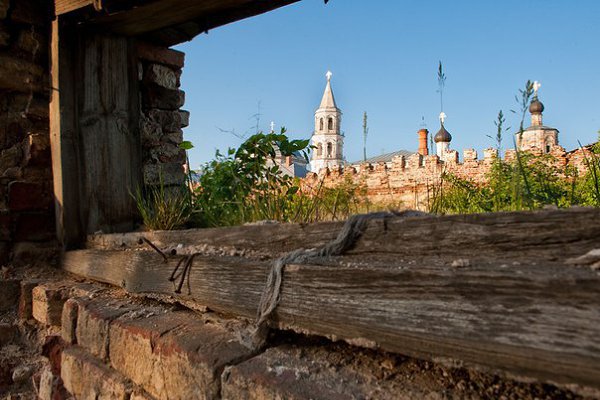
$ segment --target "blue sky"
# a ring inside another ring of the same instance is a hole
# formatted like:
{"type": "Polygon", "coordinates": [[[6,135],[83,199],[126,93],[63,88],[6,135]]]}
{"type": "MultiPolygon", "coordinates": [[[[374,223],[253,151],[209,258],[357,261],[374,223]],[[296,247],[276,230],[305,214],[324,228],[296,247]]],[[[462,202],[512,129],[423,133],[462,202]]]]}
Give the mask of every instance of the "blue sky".
{"type": "MultiPolygon", "coordinates": [[[[600,124],[600,23],[600,0],[559,0],[457,1],[412,0],[384,1],[332,0],[325,6],[321,0],[305,0],[272,12],[215,29],[177,47],[187,54],[181,88],[186,91],[186,107],[191,113],[190,126],[185,129],[185,137],[196,145],[190,153],[192,169],[213,157],[215,150],[238,145],[242,139],[219,130],[234,131],[239,135],[255,133],[255,115],[260,107],[260,129],[266,131],[271,121],[286,127],[292,138],[309,138],[313,128],[313,115],[320,101],[325,84],[325,73],[329,69],[333,72],[332,85],[338,105],[343,111],[342,129],[346,134],[345,155],[349,162],[362,158],[362,114],[367,110],[369,117],[368,154],[372,156],[401,149],[416,151],[417,133],[423,116],[429,130],[435,133],[439,127],[438,115],[440,111],[436,74],[439,59],[443,63],[447,77],[444,95],[446,126],[453,136],[451,147],[460,151],[465,148],[485,149],[495,143],[485,135],[495,135],[494,121],[500,108],[507,114],[507,126],[518,127],[518,118],[508,111],[517,107],[514,97],[527,79],[541,81],[540,98],[545,105],[544,124],[560,129],[559,143],[568,149],[596,140],[600,124]]],[[[506,135],[505,145],[512,146],[512,138],[506,135]]]]}

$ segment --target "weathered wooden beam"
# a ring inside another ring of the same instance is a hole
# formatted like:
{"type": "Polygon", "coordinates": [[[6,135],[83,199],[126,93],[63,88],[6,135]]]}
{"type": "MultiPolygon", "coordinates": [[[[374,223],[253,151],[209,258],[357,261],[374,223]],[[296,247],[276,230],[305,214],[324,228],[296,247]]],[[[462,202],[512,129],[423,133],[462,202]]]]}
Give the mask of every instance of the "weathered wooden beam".
{"type": "Polygon", "coordinates": [[[285,6],[298,2],[300,0],[281,0],[277,1],[250,1],[242,7],[225,8],[206,15],[202,15],[175,25],[152,31],[144,34],[145,39],[170,46],[191,40],[198,35],[202,33],[206,33],[215,28],[234,22],[261,14],[285,6]]]}
{"type": "Polygon", "coordinates": [[[50,136],[58,239],[68,248],[81,247],[88,233],[99,231],[128,231],[132,229],[137,218],[137,211],[130,193],[141,184],[141,143],[139,133],[139,89],[137,83],[137,50],[133,39],[78,30],[71,20],[59,16],[53,23],[51,52],[52,94],[50,106],[50,136]]]}
{"type": "Polygon", "coordinates": [[[61,18],[57,18],[52,22],[51,45],[51,83],[52,87],[50,107],[50,136],[57,233],[58,240],[67,247],[80,245],[85,239],[86,233],[81,225],[79,204],[80,206],[79,154],[79,144],[76,91],[77,69],[76,63],[78,42],[75,29],[61,18]]]}
{"type": "Polygon", "coordinates": [[[81,70],[81,79],[78,92],[79,104],[78,117],[80,122],[79,133],[79,144],[82,162],[79,172],[82,177],[81,194],[82,200],[81,213],[86,233],[100,231],[108,232],[133,230],[137,214],[135,202],[131,194],[142,185],[141,169],[141,142],[139,130],[139,90],[137,82],[137,51],[132,39],[121,36],[88,33],[81,35],[81,62],[78,66],[81,70]]]}
{"type": "Polygon", "coordinates": [[[55,6],[55,15],[57,16],[65,14],[71,12],[93,4],[93,0],[54,0],[55,6]]]}
{"type": "MultiPolygon", "coordinates": [[[[557,383],[600,386],[600,279],[596,273],[586,268],[542,265],[474,265],[464,268],[400,263],[375,266],[356,266],[351,258],[348,266],[342,256],[340,265],[291,265],[286,267],[281,302],[274,317],[277,327],[346,340],[351,343],[431,360],[447,359],[557,383]]],[[[119,251],[81,250],[67,253],[63,265],[68,272],[122,287],[133,293],[148,293],[174,296],[229,315],[254,318],[270,263],[233,257],[197,257],[192,267],[189,284],[185,283],[181,296],[174,293],[175,284],[168,280],[176,261],[165,264],[157,254],[147,251],[119,251]]]]}
{"type": "MultiPolygon", "coordinates": [[[[600,387],[600,275],[590,268],[566,265],[566,259],[600,247],[598,210],[575,209],[560,211],[398,219],[372,221],[354,249],[346,256],[323,261],[322,265],[291,265],[286,267],[280,305],[273,317],[277,327],[346,340],[355,344],[431,360],[447,360],[555,383],[600,387]]],[[[66,253],[63,266],[69,272],[126,288],[130,292],[170,295],[231,315],[254,319],[270,262],[259,257],[197,256],[191,269],[189,284],[184,283],[182,294],[174,294],[174,283],[168,280],[177,259],[165,264],[160,256],[152,250],[85,250],[66,253]]],[[[281,225],[256,226],[199,231],[194,234],[206,243],[240,248],[272,256],[293,248],[317,245],[324,240],[305,236],[308,231],[334,237],[340,224],[318,224],[313,226],[281,225]]],[[[100,245],[95,236],[96,246],[108,248],[119,243],[109,240],[100,245]]],[[[190,238],[193,232],[183,232],[190,238]]]]}
{"type": "MultiPolygon", "coordinates": [[[[377,253],[379,257],[407,257],[413,259],[445,260],[462,257],[491,260],[495,257],[506,260],[552,261],[561,260],[582,254],[595,246],[600,247],[600,208],[572,208],[564,210],[545,210],[525,213],[521,212],[461,215],[439,217],[433,215],[371,222],[365,233],[350,254],[361,254],[377,253]]],[[[160,247],[167,249],[180,245],[179,251],[210,251],[214,254],[243,254],[250,256],[271,258],[299,248],[312,248],[320,246],[335,238],[343,223],[339,222],[325,222],[314,224],[281,224],[249,225],[225,228],[200,229],[179,231],[161,231],[92,235],[88,236],[87,248],[104,249],[149,248],[144,244],[139,243],[141,237],[145,237],[160,247]]]]}
{"type": "Polygon", "coordinates": [[[93,10],[93,0],[55,0],[56,15],[67,13],[79,10],[77,19],[83,26],[120,35],[142,37],[151,42],[165,46],[169,46],[190,40],[197,35],[210,29],[266,12],[281,7],[291,4],[300,0],[103,0],[97,3],[103,9],[97,12],[93,10]]]}

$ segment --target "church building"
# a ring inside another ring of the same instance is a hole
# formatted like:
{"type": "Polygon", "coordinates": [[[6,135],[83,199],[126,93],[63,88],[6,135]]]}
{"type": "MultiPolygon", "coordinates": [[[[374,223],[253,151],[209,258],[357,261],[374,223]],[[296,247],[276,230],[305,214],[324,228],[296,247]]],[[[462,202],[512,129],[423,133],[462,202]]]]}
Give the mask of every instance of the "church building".
{"type": "Polygon", "coordinates": [[[331,80],[332,74],[329,70],[326,75],[327,81],[323,96],[319,107],[315,113],[315,128],[311,138],[311,144],[313,148],[310,164],[311,171],[316,173],[323,168],[335,169],[344,165],[343,149],[344,137],[340,129],[342,112],[336,104],[331,86],[331,80]]]}
{"type": "Polygon", "coordinates": [[[558,145],[558,130],[554,128],[548,127],[543,125],[542,116],[545,107],[538,97],[538,91],[541,85],[537,80],[534,84],[534,96],[530,104],[529,110],[531,115],[531,125],[522,132],[516,132],[516,139],[519,149],[523,151],[530,151],[536,149],[544,153],[550,153],[553,147],[558,145]]]}

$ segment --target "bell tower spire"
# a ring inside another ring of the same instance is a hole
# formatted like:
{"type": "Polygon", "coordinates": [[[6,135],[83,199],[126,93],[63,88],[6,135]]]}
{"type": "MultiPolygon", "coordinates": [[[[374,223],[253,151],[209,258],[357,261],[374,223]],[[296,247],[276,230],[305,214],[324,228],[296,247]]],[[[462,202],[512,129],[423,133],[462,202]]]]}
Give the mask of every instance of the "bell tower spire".
{"type": "Polygon", "coordinates": [[[311,140],[314,147],[311,159],[311,171],[317,173],[325,167],[332,168],[343,166],[343,143],[344,139],[340,129],[342,111],[337,107],[331,86],[331,79],[333,75],[331,71],[327,71],[326,76],[327,81],[320,105],[315,114],[315,128],[311,140]]]}

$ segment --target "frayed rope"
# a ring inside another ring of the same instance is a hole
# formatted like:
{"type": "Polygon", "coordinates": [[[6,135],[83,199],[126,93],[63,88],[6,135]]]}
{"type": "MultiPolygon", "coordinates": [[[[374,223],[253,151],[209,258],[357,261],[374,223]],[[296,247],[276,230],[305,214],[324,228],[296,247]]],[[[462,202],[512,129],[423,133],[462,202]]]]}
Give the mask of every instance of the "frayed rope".
{"type": "Polygon", "coordinates": [[[252,348],[261,349],[266,343],[269,331],[269,319],[279,304],[283,279],[283,271],[285,266],[291,264],[304,264],[343,254],[351,248],[361,236],[371,220],[393,217],[414,217],[426,215],[426,213],[411,210],[400,212],[378,212],[351,216],[346,222],[334,240],[318,249],[301,249],[295,250],[275,260],[269,272],[259,305],[255,325],[255,329],[252,335],[252,348]]]}

